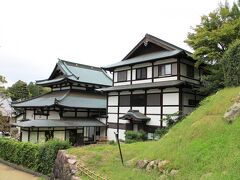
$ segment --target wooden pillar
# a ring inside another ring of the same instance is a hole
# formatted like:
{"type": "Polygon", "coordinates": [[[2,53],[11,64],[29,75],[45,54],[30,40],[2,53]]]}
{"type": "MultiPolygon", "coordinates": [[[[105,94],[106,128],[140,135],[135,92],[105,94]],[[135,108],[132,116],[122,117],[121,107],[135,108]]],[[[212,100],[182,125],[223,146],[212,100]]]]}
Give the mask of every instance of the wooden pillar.
{"type": "Polygon", "coordinates": [[[39,128],[37,128],[37,142],[39,142],[39,128]]]}
{"type": "Polygon", "coordinates": [[[179,87],[179,115],[182,115],[184,113],[182,112],[183,108],[182,105],[183,107],[182,96],[182,87],[179,87]]]}
{"type": "Polygon", "coordinates": [[[160,96],[160,109],[161,113],[160,118],[161,119],[160,123],[160,127],[163,127],[163,121],[162,123],[163,115],[163,89],[161,89],[160,96]]]}
{"type": "Polygon", "coordinates": [[[133,74],[132,69],[132,65],[130,71],[131,71],[130,74],[130,83],[132,86],[132,72],[133,74]]]}
{"type": "Polygon", "coordinates": [[[30,140],[30,128],[28,128],[28,143],[30,140]]]}
{"type": "Polygon", "coordinates": [[[120,100],[120,92],[118,92],[118,107],[117,120],[117,132],[119,136],[119,115],[120,103],[119,104],[120,100]]]}
{"type": "Polygon", "coordinates": [[[152,84],[154,81],[154,63],[152,61],[152,84]]]}
{"type": "Polygon", "coordinates": [[[105,136],[107,136],[108,124],[108,97],[109,99],[108,94],[107,92],[107,102],[106,115],[106,125],[105,132],[105,136]]]}
{"type": "Polygon", "coordinates": [[[180,80],[181,71],[180,64],[180,58],[177,58],[177,80],[180,80]]]}
{"type": "Polygon", "coordinates": [[[144,115],[148,114],[146,113],[147,109],[147,90],[143,91],[146,93],[144,95],[145,97],[144,101],[145,100],[144,112],[144,115]]]}

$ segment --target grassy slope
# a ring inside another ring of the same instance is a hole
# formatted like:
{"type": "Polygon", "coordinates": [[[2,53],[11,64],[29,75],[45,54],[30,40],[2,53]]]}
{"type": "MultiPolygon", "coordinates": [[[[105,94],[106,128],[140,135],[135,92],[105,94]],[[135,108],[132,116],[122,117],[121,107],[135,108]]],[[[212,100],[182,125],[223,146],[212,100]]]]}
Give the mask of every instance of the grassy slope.
{"type": "MultiPolygon", "coordinates": [[[[169,169],[173,168],[181,170],[176,178],[177,179],[198,179],[204,175],[208,174],[207,179],[238,179],[240,176],[240,118],[237,119],[231,124],[226,123],[222,117],[227,108],[231,106],[238,95],[240,91],[240,88],[229,88],[218,92],[218,93],[205,99],[200,107],[170,130],[171,131],[161,139],[162,140],[130,144],[122,144],[123,157],[125,162],[135,162],[139,159],[165,159],[170,160],[169,169]]],[[[119,157],[118,150],[116,145],[102,145],[100,146],[92,146],[80,148],[71,148],[69,152],[76,155],[91,169],[112,179],[156,179],[160,175],[156,172],[148,173],[142,170],[135,169],[134,167],[122,167],[119,157]]]]}

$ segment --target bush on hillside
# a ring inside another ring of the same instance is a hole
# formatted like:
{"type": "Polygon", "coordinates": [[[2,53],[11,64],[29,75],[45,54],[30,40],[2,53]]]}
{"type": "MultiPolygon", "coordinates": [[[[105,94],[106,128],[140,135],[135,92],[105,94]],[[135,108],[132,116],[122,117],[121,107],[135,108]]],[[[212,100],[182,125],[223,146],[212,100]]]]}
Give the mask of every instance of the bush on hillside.
{"type": "Polygon", "coordinates": [[[224,75],[224,83],[226,87],[237,86],[239,86],[240,84],[240,39],[234,42],[225,53],[222,60],[222,64],[224,75]]]}
{"type": "Polygon", "coordinates": [[[0,158],[2,159],[18,165],[21,165],[25,167],[46,175],[50,174],[52,170],[57,154],[58,150],[62,149],[66,149],[70,147],[69,143],[65,141],[55,140],[51,140],[45,143],[41,144],[35,144],[27,142],[19,142],[15,140],[10,139],[0,138],[0,158]]]}
{"type": "Polygon", "coordinates": [[[142,130],[141,130],[137,132],[135,131],[126,131],[125,134],[125,143],[131,143],[140,141],[144,141],[147,140],[147,136],[146,132],[145,132],[142,130]]]}

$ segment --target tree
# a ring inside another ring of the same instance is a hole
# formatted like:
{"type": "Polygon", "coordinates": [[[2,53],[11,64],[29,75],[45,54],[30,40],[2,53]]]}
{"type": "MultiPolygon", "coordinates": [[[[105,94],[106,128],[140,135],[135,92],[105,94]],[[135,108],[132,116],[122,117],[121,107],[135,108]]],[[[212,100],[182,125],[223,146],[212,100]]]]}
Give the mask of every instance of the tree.
{"type": "Polygon", "coordinates": [[[185,41],[189,46],[193,48],[194,52],[192,56],[197,60],[196,67],[203,63],[205,63],[210,74],[203,77],[202,81],[205,86],[202,90],[208,93],[213,92],[225,86],[221,82],[223,79],[223,71],[221,63],[223,55],[227,51],[229,47],[235,40],[240,38],[240,32],[239,34],[240,24],[240,0],[237,2],[239,3],[235,3],[230,7],[227,1],[224,5],[220,4],[218,8],[212,12],[207,15],[201,16],[201,23],[194,28],[193,27],[193,32],[189,33],[185,41]]]}
{"type": "Polygon", "coordinates": [[[3,84],[7,83],[7,82],[4,76],[0,75],[0,93],[4,93],[5,91],[5,86],[4,88],[3,84]]]}
{"type": "Polygon", "coordinates": [[[27,87],[30,93],[30,97],[33,97],[41,95],[49,92],[51,90],[48,88],[39,86],[32,82],[30,82],[27,87]]]}
{"type": "Polygon", "coordinates": [[[226,87],[231,86],[236,86],[240,85],[240,39],[234,42],[225,53],[222,59],[222,65],[224,76],[224,83],[226,87]]]}
{"type": "Polygon", "coordinates": [[[30,95],[29,91],[27,87],[27,83],[20,80],[18,81],[10,87],[8,89],[9,94],[13,101],[20,100],[24,100],[29,98],[30,96],[30,95]]]}

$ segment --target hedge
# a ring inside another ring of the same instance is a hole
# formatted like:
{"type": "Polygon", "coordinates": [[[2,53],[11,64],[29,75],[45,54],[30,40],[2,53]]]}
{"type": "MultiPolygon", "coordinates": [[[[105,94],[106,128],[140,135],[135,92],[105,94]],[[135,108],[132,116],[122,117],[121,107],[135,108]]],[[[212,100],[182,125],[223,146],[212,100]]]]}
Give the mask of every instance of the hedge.
{"type": "Polygon", "coordinates": [[[125,143],[132,143],[140,141],[144,141],[147,140],[147,136],[146,132],[145,132],[141,130],[137,132],[135,131],[126,131],[125,134],[125,143]]]}
{"type": "Polygon", "coordinates": [[[22,166],[43,174],[48,175],[52,172],[52,170],[57,154],[58,150],[62,149],[66,149],[70,147],[70,144],[67,142],[54,139],[42,144],[35,144],[28,142],[21,142],[14,140],[10,139],[0,138],[0,158],[2,159],[18,165],[22,165],[22,166]]]}

